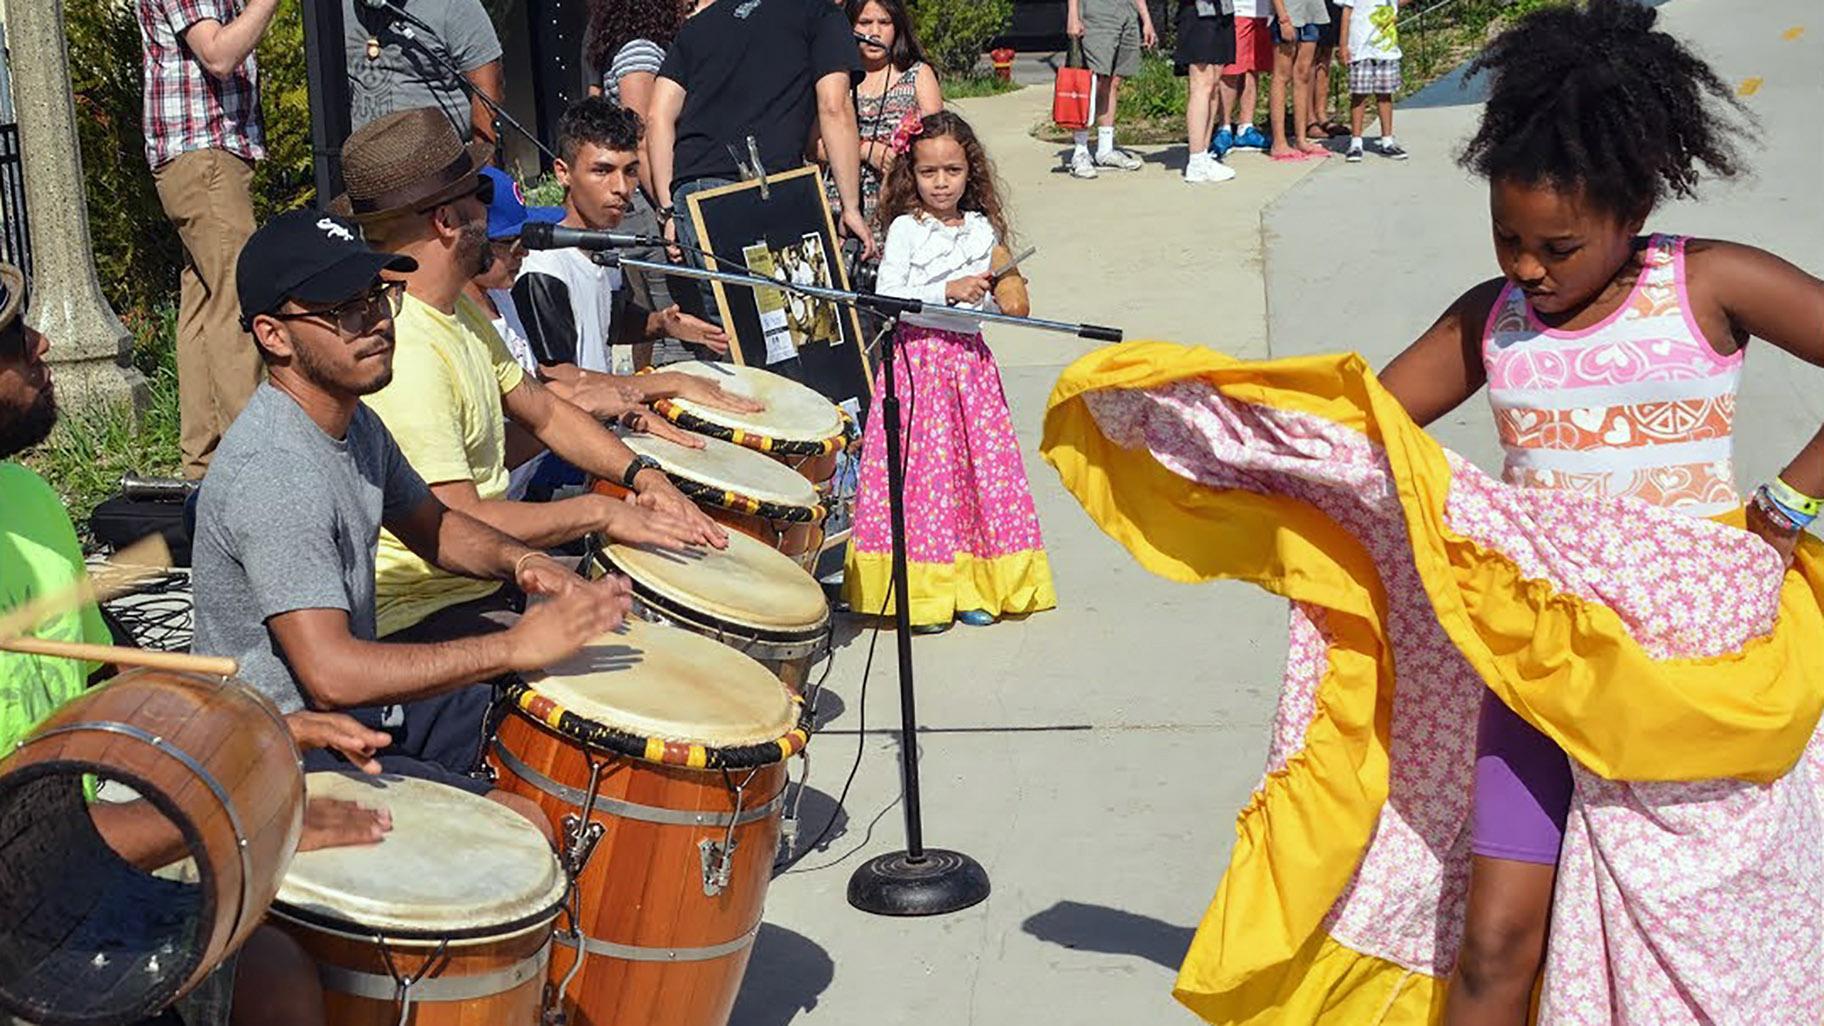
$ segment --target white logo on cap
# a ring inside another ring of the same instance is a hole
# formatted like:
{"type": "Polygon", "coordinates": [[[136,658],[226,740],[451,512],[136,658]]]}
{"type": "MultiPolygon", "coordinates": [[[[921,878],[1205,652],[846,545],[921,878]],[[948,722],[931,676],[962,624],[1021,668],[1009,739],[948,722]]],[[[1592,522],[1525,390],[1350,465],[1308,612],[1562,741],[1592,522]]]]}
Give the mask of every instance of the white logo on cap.
{"type": "Polygon", "coordinates": [[[334,220],[326,217],[316,222],[316,227],[323,231],[328,238],[351,242],[355,240],[355,236],[345,227],[334,220]]]}

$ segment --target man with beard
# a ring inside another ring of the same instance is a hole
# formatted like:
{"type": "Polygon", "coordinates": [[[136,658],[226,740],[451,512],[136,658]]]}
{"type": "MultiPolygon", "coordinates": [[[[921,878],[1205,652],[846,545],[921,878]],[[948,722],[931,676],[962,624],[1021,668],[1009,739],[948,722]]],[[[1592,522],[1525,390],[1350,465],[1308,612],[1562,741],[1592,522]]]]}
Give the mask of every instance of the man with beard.
{"type": "MultiPolygon", "coordinates": [[[[76,531],[55,492],[35,473],[9,458],[44,442],[54,426],[58,411],[46,356],[49,339],[25,324],[27,286],[20,271],[0,263],[0,612],[76,586],[87,575],[76,531]]],[[[317,1026],[326,1020],[314,965],[294,943],[273,928],[261,927],[239,952],[180,1004],[192,1026],[221,1021],[233,992],[234,1022],[317,1026]]],[[[105,667],[64,658],[0,651],[0,751],[9,751],[43,719],[83,692],[91,677],[107,672],[105,667]]],[[[91,806],[94,824],[113,849],[130,862],[150,872],[187,856],[187,843],[165,816],[145,801],[98,801],[91,806]]],[[[390,828],[390,815],[347,802],[314,798],[307,801],[299,850],[376,843],[390,828]]],[[[285,718],[296,741],[317,757],[332,749],[364,769],[378,772],[371,753],[391,740],[342,714],[297,711],[285,718]]],[[[45,619],[26,632],[28,636],[45,640],[106,644],[112,639],[94,603],[45,619]]],[[[174,1014],[153,1021],[179,1023],[174,1014]]],[[[0,1023],[18,1023],[0,1013],[0,1023]]]]}
{"type": "MultiPolygon", "coordinates": [[[[330,208],[360,220],[375,245],[413,258],[398,315],[394,381],[367,400],[440,501],[532,546],[559,545],[596,532],[661,544],[726,546],[726,533],[676,489],[650,459],[639,458],[589,414],[551,393],[514,361],[484,312],[463,292],[492,261],[486,221],[494,183],[481,173],[493,150],[482,141],[465,146],[436,110],[420,109],[382,117],[351,135],[342,153],[347,190],[330,208]],[[625,484],[638,495],[638,509],[593,493],[544,504],[507,501],[506,419],[532,435],[542,446],[587,474],[625,484]],[[640,538],[625,534],[630,523],[645,532],[640,538]]],[[[515,604],[515,596],[494,583],[439,569],[391,531],[381,534],[376,587],[380,636],[427,643],[473,633],[478,624],[515,604]]]]}
{"type": "MultiPolygon", "coordinates": [[[[357,720],[392,734],[376,761],[387,771],[436,780],[493,798],[544,826],[536,808],[477,779],[484,720],[492,689],[475,683],[560,660],[619,624],[630,599],[623,583],[588,583],[552,559],[439,502],[405,459],[382,423],[359,400],[385,386],[393,375],[393,315],[402,287],[379,276],[416,267],[410,258],[370,251],[352,223],[306,210],[279,216],[254,234],[240,256],[238,277],[244,324],[253,336],[269,375],[226,435],[199,495],[193,566],[196,589],[196,650],[237,658],[242,677],[287,711],[346,708],[357,720]],[[375,641],[375,541],[383,525],[413,551],[432,557],[444,572],[513,583],[525,592],[550,596],[518,618],[504,618],[468,636],[420,646],[375,641]]],[[[310,753],[306,768],[330,768],[322,753],[310,753]]],[[[629,507],[634,537],[650,537],[629,507]]]]}

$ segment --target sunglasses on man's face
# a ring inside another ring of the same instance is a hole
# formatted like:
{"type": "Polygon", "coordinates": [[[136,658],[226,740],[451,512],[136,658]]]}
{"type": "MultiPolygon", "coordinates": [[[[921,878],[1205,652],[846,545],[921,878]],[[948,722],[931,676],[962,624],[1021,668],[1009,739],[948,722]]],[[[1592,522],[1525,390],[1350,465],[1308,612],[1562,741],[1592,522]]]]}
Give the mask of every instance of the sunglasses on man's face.
{"type": "Polygon", "coordinates": [[[389,281],[378,284],[366,293],[331,307],[290,313],[271,314],[275,320],[288,321],[315,319],[333,325],[344,339],[355,339],[368,330],[397,315],[405,288],[404,282],[389,281]]]}

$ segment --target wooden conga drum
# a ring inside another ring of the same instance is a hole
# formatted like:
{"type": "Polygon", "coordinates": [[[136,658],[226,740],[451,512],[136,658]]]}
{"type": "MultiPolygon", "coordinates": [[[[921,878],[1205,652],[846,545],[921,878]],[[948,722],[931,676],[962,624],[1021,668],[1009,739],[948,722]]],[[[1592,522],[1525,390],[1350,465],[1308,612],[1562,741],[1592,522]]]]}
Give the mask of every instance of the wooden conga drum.
{"type": "Polygon", "coordinates": [[[644,619],[675,625],[720,642],[766,665],[797,694],[803,692],[812,663],[827,651],[831,627],[828,601],[820,585],[794,561],[746,535],[733,533],[725,550],[695,549],[682,550],[612,544],[598,548],[594,557],[596,568],[626,575],[634,590],[634,613],[644,619]]]}
{"type": "Polygon", "coordinates": [[[450,786],[411,778],[322,772],[308,775],[309,793],[389,809],[394,829],[377,845],[315,850],[296,857],[274,904],[271,915],[319,964],[329,1022],[338,1026],[537,1026],[541,1015],[554,923],[566,898],[568,878],[541,831],[518,814],[494,802],[450,786]]]}
{"type": "Polygon", "coordinates": [[[295,850],[302,824],[304,782],[298,750],[277,708],[255,690],[230,679],[142,669],[129,671],[66,704],[25,738],[0,765],[0,999],[4,1011],[47,1026],[129,1022],[154,1015],[202,981],[261,921],[295,850]],[[194,867],[193,882],[165,877],[126,862],[98,833],[85,794],[85,774],[120,782],[135,791],[175,828],[194,867]]]}
{"type": "Polygon", "coordinates": [[[765,409],[756,413],[738,413],[678,398],[662,400],[654,404],[657,411],[682,428],[762,452],[795,469],[820,490],[826,490],[837,469],[837,456],[846,446],[851,421],[842,409],[806,385],[768,371],[746,365],[689,361],[665,366],[665,371],[689,374],[713,381],[727,391],[765,404],[765,409]]]}
{"type": "MultiPolygon", "coordinates": [[[[679,490],[730,530],[746,534],[790,556],[809,572],[814,569],[822,549],[827,511],[815,486],[799,473],[748,448],[703,435],[704,448],[697,449],[650,435],[627,435],[623,440],[635,453],[653,458],[679,490]]],[[[599,493],[621,498],[628,491],[616,483],[598,480],[590,486],[599,493]]]]}
{"type": "Polygon", "coordinates": [[[489,756],[502,788],[536,801],[562,830],[576,881],[579,937],[559,937],[550,976],[563,990],[563,1008],[576,1026],[726,1026],[760,923],[779,837],[788,759],[809,740],[800,702],[764,667],[728,648],[683,630],[628,619],[622,629],[595,642],[574,658],[506,689],[511,712],[503,718],[489,756]]]}

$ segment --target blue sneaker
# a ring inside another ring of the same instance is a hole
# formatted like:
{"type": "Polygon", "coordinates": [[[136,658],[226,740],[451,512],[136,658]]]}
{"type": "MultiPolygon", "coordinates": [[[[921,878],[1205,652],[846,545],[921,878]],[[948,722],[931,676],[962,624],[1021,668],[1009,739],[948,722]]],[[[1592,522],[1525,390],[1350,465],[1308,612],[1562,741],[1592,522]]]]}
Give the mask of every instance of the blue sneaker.
{"type": "Polygon", "coordinates": [[[966,625],[974,627],[983,627],[995,624],[998,618],[985,610],[960,610],[956,615],[956,620],[966,625]]]}
{"type": "Polygon", "coordinates": [[[1219,160],[1226,156],[1227,152],[1235,146],[1235,137],[1230,127],[1222,126],[1214,135],[1209,152],[1219,160]]]}
{"type": "Polygon", "coordinates": [[[1270,140],[1254,124],[1248,124],[1236,137],[1233,148],[1265,151],[1270,148],[1270,140]]]}

